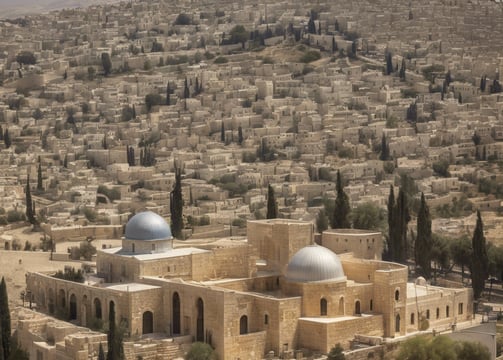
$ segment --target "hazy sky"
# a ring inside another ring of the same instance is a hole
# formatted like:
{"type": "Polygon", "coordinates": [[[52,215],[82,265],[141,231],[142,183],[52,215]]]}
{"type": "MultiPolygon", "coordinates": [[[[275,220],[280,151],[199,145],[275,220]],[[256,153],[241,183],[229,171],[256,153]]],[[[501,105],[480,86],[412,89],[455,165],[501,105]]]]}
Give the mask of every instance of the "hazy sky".
{"type": "Polygon", "coordinates": [[[0,18],[5,18],[21,16],[28,14],[46,12],[52,10],[61,9],[67,7],[84,7],[92,4],[117,2],[117,0],[0,0],[0,18]]]}

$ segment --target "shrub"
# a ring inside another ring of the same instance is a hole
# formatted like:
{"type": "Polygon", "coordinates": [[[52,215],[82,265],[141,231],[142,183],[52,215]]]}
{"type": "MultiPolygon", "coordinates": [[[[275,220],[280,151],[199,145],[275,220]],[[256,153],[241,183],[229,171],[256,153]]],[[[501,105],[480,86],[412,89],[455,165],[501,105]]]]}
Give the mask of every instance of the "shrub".
{"type": "Polygon", "coordinates": [[[208,344],[199,342],[196,342],[192,344],[190,349],[186,356],[185,355],[185,360],[216,360],[217,356],[212,347],[208,344]]]}
{"type": "Polygon", "coordinates": [[[312,50],[307,52],[301,56],[300,61],[304,63],[309,63],[320,59],[321,57],[321,55],[319,51],[312,50]]]}
{"type": "Polygon", "coordinates": [[[228,59],[226,57],[220,56],[218,57],[214,60],[215,65],[216,64],[224,64],[228,62],[228,59]]]}

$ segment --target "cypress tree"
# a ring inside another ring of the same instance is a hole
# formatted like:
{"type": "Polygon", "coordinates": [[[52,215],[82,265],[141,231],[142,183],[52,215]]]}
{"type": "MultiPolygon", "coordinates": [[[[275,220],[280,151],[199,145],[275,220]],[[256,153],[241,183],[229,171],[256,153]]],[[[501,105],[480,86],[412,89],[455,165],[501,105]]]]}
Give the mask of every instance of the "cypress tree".
{"type": "Polygon", "coordinates": [[[238,130],[238,143],[240,146],[243,142],[243,134],[241,125],[239,125],[238,130]]]}
{"type": "Polygon", "coordinates": [[[336,229],[345,228],[349,228],[351,227],[349,219],[350,211],[349,199],[343,188],[342,179],[339,170],[337,173],[336,190],[337,194],[335,202],[334,214],[332,224],[332,228],[336,229]]]}
{"type": "Polygon", "coordinates": [[[393,261],[405,263],[408,253],[406,236],[407,234],[407,225],[410,220],[410,216],[409,214],[407,196],[403,188],[400,188],[396,203],[394,214],[395,229],[394,234],[396,236],[395,243],[395,257],[393,261]]]}
{"type": "Polygon", "coordinates": [[[394,245],[393,243],[394,239],[394,212],[395,204],[394,189],[393,185],[390,185],[390,189],[387,206],[388,218],[388,251],[387,249],[388,255],[390,260],[394,258],[394,254],[393,250],[395,246],[394,245]]]}
{"type": "Polygon", "coordinates": [[[39,191],[43,191],[42,173],[41,163],[39,159],[38,171],[37,176],[37,190],[39,191]]]}
{"type": "Polygon", "coordinates": [[[171,227],[173,234],[175,238],[180,238],[183,225],[183,203],[181,183],[181,169],[175,167],[175,182],[174,187],[170,194],[170,201],[171,223],[171,227]]]}
{"type": "Polygon", "coordinates": [[[189,89],[188,82],[187,78],[185,76],[184,87],[184,99],[186,99],[190,97],[190,93],[189,89]]]}
{"type": "Polygon", "coordinates": [[[312,16],[310,16],[310,18],[308,22],[308,33],[311,34],[316,34],[316,26],[314,20],[312,16]]]}
{"type": "Polygon", "coordinates": [[[63,167],[66,168],[68,167],[68,158],[66,154],[65,155],[63,163],[63,167]]]}
{"type": "Polygon", "coordinates": [[[99,347],[98,356],[98,360],[105,360],[105,356],[102,344],[100,342],[99,347]]]}
{"type": "Polygon", "coordinates": [[[381,143],[381,149],[380,160],[385,161],[389,160],[389,147],[386,140],[385,134],[383,132],[381,143]]]}
{"type": "Polygon", "coordinates": [[[11,144],[11,141],[8,129],[7,130],[6,128],[4,133],[3,138],[5,145],[6,148],[10,148],[11,144]]]}
{"type": "Polygon", "coordinates": [[[269,219],[273,219],[278,217],[278,210],[277,203],[275,199],[275,195],[274,190],[270,184],[268,186],[267,208],[267,213],[266,218],[269,219]]]}
{"type": "Polygon", "coordinates": [[[2,351],[4,359],[8,359],[11,351],[11,323],[9,306],[8,301],[8,297],[6,283],[3,276],[0,285],[0,324],[1,332],[0,330],[1,338],[2,351]]]}
{"type": "Polygon", "coordinates": [[[394,72],[393,71],[392,56],[390,52],[387,52],[385,57],[386,63],[385,75],[389,75],[394,72]]]}
{"type": "Polygon", "coordinates": [[[433,244],[432,240],[431,219],[428,206],[425,200],[424,193],[421,193],[421,201],[417,221],[417,235],[415,243],[415,265],[421,267],[423,276],[427,279],[431,277],[431,251],[433,244]]]}
{"type": "Polygon", "coordinates": [[[115,320],[115,306],[113,302],[110,302],[109,319],[109,330],[107,336],[108,347],[108,351],[106,359],[109,360],[119,360],[124,359],[122,339],[122,335],[120,331],[117,327],[115,320]]]}
{"type": "Polygon", "coordinates": [[[225,144],[225,130],[223,121],[222,120],[221,127],[221,142],[224,142],[225,144]]]}
{"type": "Polygon", "coordinates": [[[405,81],[406,77],[406,67],[405,58],[403,58],[402,61],[401,67],[399,72],[399,76],[402,81],[405,81]]]}
{"type": "Polygon", "coordinates": [[[488,258],[486,246],[486,241],[483,230],[483,225],[479,209],[477,212],[477,220],[472,239],[472,245],[473,253],[471,265],[471,272],[472,286],[474,294],[474,298],[476,299],[480,298],[485,286],[485,281],[487,278],[489,273],[488,268],[488,258]]]}
{"type": "Polygon", "coordinates": [[[33,204],[31,195],[31,191],[29,183],[30,182],[29,178],[28,174],[25,189],[26,210],[26,215],[27,219],[31,224],[35,224],[36,220],[35,221],[35,216],[33,210],[33,204]]]}

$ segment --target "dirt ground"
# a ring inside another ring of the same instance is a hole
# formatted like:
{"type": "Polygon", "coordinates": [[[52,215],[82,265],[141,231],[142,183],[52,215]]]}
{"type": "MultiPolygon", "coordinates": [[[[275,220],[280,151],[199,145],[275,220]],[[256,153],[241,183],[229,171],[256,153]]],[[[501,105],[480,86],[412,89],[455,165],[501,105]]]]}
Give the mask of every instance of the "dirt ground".
{"type": "MultiPolygon", "coordinates": [[[[20,293],[26,288],[25,275],[28,272],[43,271],[52,271],[63,270],[66,264],[80,269],[80,262],[60,261],[50,261],[50,252],[34,251],[10,251],[0,250],[0,277],[5,277],[11,309],[15,306],[22,304],[20,293]]],[[[1,235],[9,235],[18,240],[23,247],[26,241],[30,242],[33,245],[38,247],[42,233],[38,232],[32,232],[28,227],[5,231],[1,235]]]]}

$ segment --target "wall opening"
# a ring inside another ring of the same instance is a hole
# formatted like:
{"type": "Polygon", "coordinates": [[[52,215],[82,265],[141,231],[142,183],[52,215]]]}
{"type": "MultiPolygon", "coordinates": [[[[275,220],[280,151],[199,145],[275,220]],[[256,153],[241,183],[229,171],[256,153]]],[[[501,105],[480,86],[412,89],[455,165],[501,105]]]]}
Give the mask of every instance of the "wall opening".
{"type": "Polygon", "coordinates": [[[101,301],[97,298],[95,298],[94,301],[94,306],[95,310],[94,317],[97,319],[102,319],[102,310],[101,301]]]}
{"type": "Polygon", "coordinates": [[[200,342],[204,342],[204,303],[202,299],[198,298],[196,306],[197,308],[197,313],[196,334],[196,341],[200,342]]]}
{"type": "Polygon", "coordinates": [[[142,322],[142,334],[148,334],[153,333],[153,314],[151,311],[147,311],[143,313],[142,322]]]}
{"type": "Polygon", "coordinates": [[[358,299],[355,303],[355,313],[356,315],[360,315],[361,313],[360,305],[360,301],[358,299]]]}
{"type": "Polygon", "coordinates": [[[242,315],[240,319],[240,334],[247,334],[248,332],[248,319],[246,315],[242,315]]]}
{"type": "Polygon", "coordinates": [[[73,294],[70,296],[69,309],[69,320],[76,320],[77,318],[77,302],[75,294],[73,294]]]}
{"type": "Polygon", "coordinates": [[[322,316],[326,316],[327,314],[327,300],[324,298],[323,297],[320,301],[320,315],[322,316]]]}
{"type": "Polygon", "coordinates": [[[180,303],[180,299],[179,295],[176,291],[173,295],[172,304],[172,316],[173,330],[173,334],[180,334],[181,332],[181,320],[180,303]]]}

